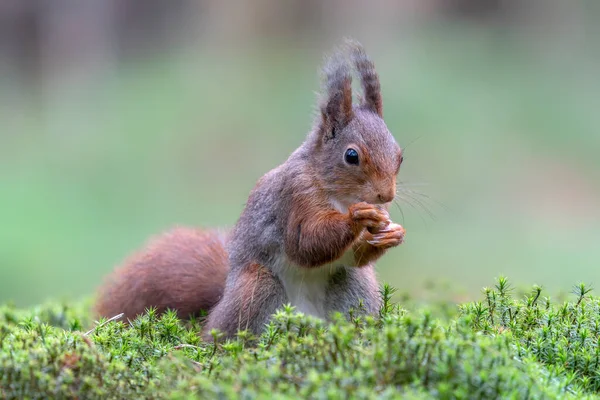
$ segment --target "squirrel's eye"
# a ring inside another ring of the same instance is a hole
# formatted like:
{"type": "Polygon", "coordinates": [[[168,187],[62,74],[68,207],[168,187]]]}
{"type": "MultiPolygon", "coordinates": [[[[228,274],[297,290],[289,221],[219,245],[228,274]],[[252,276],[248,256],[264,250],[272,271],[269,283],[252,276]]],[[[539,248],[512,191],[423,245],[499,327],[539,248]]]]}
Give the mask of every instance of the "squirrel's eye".
{"type": "Polygon", "coordinates": [[[354,165],[358,165],[359,163],[359,157],[358,153],[355,149],[351,148],[348,148],[345,153],[345,154],[344,158],[346,163],[354,165]]]}

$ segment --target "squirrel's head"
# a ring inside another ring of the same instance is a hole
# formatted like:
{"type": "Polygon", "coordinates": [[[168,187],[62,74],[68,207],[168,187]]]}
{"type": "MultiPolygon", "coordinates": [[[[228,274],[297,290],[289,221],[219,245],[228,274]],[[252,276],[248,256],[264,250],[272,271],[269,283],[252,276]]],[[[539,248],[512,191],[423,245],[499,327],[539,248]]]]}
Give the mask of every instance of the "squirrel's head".
{"type": "Polygon", "coordinates": [[[396,177],[403,159],[402,150],[396,142],[383,120],[382,100],[379,79],[373,64],[360,44],[348,41],[345,47],[348,51],[338,51],[329,59],[324,68],[324,86],[319,111],[319,115],[315,128],[311,134],[311,157],[315,157],[313,165],[322,183],[333,199],[344,206],[363,201],[373,204],[386,204],[394,199],[396,192],[396,177]],[[363,91],[363,97],[353,106],[352,86],[352,65],[356,69],[363,91]]]}

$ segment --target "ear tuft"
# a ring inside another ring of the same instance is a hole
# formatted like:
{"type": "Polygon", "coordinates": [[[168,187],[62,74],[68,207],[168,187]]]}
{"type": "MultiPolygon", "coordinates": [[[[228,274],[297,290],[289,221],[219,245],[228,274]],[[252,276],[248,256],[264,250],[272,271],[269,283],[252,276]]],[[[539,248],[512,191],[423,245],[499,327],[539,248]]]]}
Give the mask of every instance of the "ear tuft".
{"type": "Polygon", "coordinates": [[[374,63],[371,60],[367,55],[362,45],[357,41],[350,39],[346,39],[345,43],[349,50],[350,56],[359,76],[364,94],[364,98],[361,102],[361,106],[368,108],[379,115],[381,118],[383,115],[383,109],[382,100],[379,77],[375,69],[374,63]]]}
{"type": "Polygon", "coordinates": [[[338,50],[328,59],[323,69],[323,94],[320,102],[321,122],[320,130],[325,141],[333,139],[339,131],[345,127],[353,117],[352,100],[352,78],[350,65],[343,53],[338,50]]]}

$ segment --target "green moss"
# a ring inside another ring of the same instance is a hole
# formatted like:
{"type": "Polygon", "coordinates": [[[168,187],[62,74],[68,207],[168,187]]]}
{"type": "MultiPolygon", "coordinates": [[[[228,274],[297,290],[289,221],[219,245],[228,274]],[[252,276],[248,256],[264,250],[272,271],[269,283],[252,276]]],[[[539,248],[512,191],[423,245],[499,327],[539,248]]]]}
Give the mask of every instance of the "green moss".
{"type": "Polygon", "coordinates": [[[570,302],[553,303],[550,298],[542,296],[542,289],[538,286],[534,286],[530,293],[519,299],[515,299],[506,278],[499,278],[494,289],[488,288],[484,289],[485,301],[460,306],[461,319],[478,331],[491,335],[500,333],[510,339],[517,356],[523,358],[527,357],[541,363],[546,368],[548,376],[565,377],[566,381],[574,383],[587,392],[592,393],[600,392],[600,349],[598,345],[600,334],[600,299],[590,296],[591,289],[584,284],[576,285],[573,289],[574,299],[570,302]]]}
{"type": "Polygon", "coordinates": [[[173,312],[159,316],[152,310],[130,323],[99,321],[99,325],[87,333],[81,328],[90,324],[87,305],[50,305],[22,311],[6,306],[0,308],[0,398],[11,398],[353,398],[582,398],[598,392],[598,300],[589,297],[585,287],[581,287],[580,295],[571,303],[556,305],[541,297],[537,288],[524,300],[512,299],[505,280],[500,279],[496,289],[485,291],[485,302],[460,305],[460,314],[449,320],[434,318],[432,311],[407,311],[390,302],[391,291],[384,287],[385,303],[379,318],[354,316],[348,321],[339,315],[331,325],[297,313],[290,306],[279,310],[260,338],[241,331],[238,338],[215,345],[202,342],[196,334],[200,328],[198,321],[182,325],[173,312]]]}

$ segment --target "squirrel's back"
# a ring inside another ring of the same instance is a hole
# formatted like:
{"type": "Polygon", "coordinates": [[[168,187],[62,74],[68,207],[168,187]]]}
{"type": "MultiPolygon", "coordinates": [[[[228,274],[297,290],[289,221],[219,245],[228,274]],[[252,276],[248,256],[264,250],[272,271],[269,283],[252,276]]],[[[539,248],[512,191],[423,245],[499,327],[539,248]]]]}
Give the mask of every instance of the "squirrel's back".
{"type": "Polygon", "coordinates": [[[100,316],[109,318],[124,312],[122,319],[133,319],[136,315],[143,314],[148,307],[155,307],[160,314],[167,309],[175,309],[181,319],[200,314],[200,310],[209,311],[222,296],[229,267],[226,249],[226,234],[215,230],[200,230],[182,227],[177,227],[152,239],[142,250],[133,255],[110,275],[98,295],[95,312],[100,316]]]}

